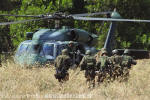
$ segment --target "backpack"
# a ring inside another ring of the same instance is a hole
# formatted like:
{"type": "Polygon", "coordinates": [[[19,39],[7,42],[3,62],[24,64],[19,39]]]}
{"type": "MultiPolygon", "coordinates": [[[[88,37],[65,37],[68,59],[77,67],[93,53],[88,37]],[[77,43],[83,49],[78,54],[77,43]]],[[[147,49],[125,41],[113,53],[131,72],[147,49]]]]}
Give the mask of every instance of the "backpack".
{"type": "Polygon", "coordinates": [[[108,58],[104,56],[102,56],[101,58],[100,56],[101,68],[103,69],[107,67],[108,65],[108,58]]]}
{"type": "Polygon", "coordinates": [[[95,61],[93,57],[91,56],[87,56],[86,59],[87,69],[93,69],[95,65],[95,61]]]}
{"type": "Polygon", "coordinates": [[[63,62],[62,56],[59,56],[57,59],[56,64],[57,68],[60,68],[62,66],[63,62]]]}
{"type": "Polygon", "coordinates": [[[127,67],[130,66],[130,60],[128,56],[123,56],[122,63],[121,61],[121,66],[127,67]]]}

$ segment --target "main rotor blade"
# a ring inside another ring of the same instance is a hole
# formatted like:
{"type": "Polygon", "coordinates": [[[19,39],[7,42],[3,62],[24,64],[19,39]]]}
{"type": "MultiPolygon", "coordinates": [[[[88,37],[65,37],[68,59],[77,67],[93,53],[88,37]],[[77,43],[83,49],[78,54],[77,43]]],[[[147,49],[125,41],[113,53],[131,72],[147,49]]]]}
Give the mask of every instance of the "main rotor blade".
{"type": "Polygon", "coordinates": [[[73,19],[79,20],[90,21],[110,21],[123,22],[144,22],[149,23],[150,21],[150,20],[145,20],[131,19],[120,19],[106,18],[98,18],[84,17],[78,17],[74,16],[73,19]]]}
{"type": "Polygon", "coordinates": [[[35,21],[37,21],[45,19],[49,19],[49,17],[45,17],[45,18],[34,19],[24,20],[11,22],[4,22],[0,23],[0,25],[6,25],[15,24],[28,22],[35,21]]]}
{"type": "Polygon", "coordinates": [[[40,18],[44,15],[16,15],[4,14],[0,14],[0,16],[8,16],[21,17],[31,17],[40,18]]]}
{"type": "Polygon", "coordinates": [[[78,14],[72,14],[72,16],[81,17],[88,16],[101,15],[109,14],[110,13],[111,14],[113,12],[98,12],[94,13],[90,13],[78,14]]]}

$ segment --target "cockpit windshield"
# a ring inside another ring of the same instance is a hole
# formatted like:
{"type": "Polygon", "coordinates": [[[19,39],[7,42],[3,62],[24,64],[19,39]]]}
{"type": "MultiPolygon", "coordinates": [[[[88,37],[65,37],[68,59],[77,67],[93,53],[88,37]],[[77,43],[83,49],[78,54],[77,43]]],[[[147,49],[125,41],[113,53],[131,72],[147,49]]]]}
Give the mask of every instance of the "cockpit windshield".
{"type": "Polygon", "coordinates": [[[54,56],[54,44],[44,44],[43,47],[41,54],[44,55],[54,56]]]}
{"type": "Polygon", "coordinates": [[[16,54],[19,55],[27,52],[27,50],[29,46],[29,44],[24,43],[26,44],[21,44],[16,54]]]}
{"type": "Polygon", "coordinates": [[[28,53],[31,54],[38,54],[40,51],[41,46],[38,44],[33,44],[29,46],[28,49],[28,53]]]}

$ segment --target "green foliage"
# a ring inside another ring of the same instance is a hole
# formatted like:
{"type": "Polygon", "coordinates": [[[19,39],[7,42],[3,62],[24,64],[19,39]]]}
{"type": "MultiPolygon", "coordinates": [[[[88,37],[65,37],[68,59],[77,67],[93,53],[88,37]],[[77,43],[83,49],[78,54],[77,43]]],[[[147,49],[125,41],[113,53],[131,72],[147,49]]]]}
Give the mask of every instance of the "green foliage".
{"type": "MultiPolygon", "coordinates": [[[[150,0],[10,0],[6,0],[6,2],[2,1],[1,3],[2,7],[8,7],[9,9],[5,8],[1,9],[0,13],[10,14],[29,15],[39,15],[48,13],[52,13],[60,11],[70,13],[80,13],[107,11],[113,11],[114,8],[117,8],[117,10],[123,18],[126,18],[131,19],[129,18],[138,19],[149,19],[150,13],[150,7],[149,9],[150,4],[150,0]]],[[[116,48],[133,48],[150,49],[150,27],[149,23],[133,23],[119,22],[117,26],[117,28],[115,32],[116,48]]],[[[18,44],[26,39],[25,36],[27,31],[28,32],[35,31],[36,29],[43,28],[55,28],[53,27],[54,25],[52,20],[48,25],[47,21],[37,21],[35,22],[30,22],[22,24],[16,24],[8,26],[0,26],[1,31],[0,34],[1,37],[0,40],[1,43],[7,43],[10,45],[16,48],[18,44]],[[5,41],[8,40],[7,42],[5,41]]],[[[74,21],[68,20],[70,21],[63,21],[62,25],[68,25],[72,27],[84,29],[88,31],[96,34],[99,36],[98,40],[99,40],[97,44],[96,43],[97,48],[99,48],[103,47],[105,41],[109,26],[110,22],[100,22],[78,21],[74,21]]],[[[13,21],[30,19],[32,18],[26,18],[4,17],[0,17],[0,21],[2,22],[13,21]]],[[[0,45],[6,47],[4,48],[10,47],[5,45],[0,45]]],[[[104,16],[96,16],[99,17],[106,17],[104,16]]]]}

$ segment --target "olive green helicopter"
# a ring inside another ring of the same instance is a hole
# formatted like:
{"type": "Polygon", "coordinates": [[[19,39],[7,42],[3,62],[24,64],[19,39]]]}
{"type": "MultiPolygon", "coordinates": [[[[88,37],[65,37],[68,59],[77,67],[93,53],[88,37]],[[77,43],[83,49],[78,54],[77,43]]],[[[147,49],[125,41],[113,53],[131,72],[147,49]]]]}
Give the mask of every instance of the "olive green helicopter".
{"type": "MultiPolygon", "coordinates": [[[[8,25],[20,23],[24,23],[34,21],[44,20],[46,19],[51,20],[55,20],[55,28],[51,29],[40,29],[35,32],[28,32],[26,33],[26,37],[30,40],[26,40],[20,43],[16,51],[14,58],[15,62],[21,65],[33,65],[37,63],[44,64],[48,62],[53,62],[56,58],[57,56],[61,54],[61,50],[67,48],[69,44],[70,41],[73,41],[74,44],[77,49],[74,53],[73,59],[73,63],[78,64],[81,60],[84,55],[86,50],[91,50],[93,54],[94,54],[99,51],[94,47],[94,44],[96,44],[98,36],[82,29],[72,28],[70,28],[66,26],[61,27],[60,24],[61,20],[65,20],[72,19],[70,20],[89,21],[94,21],[98,22],[103,21],[107,21],[111,22],[107,36],[106,40],[105,41],[104,47],[108,52],[111,56],[111,51],[114,49],[112,43],[116,26],[117,22],[146,22],[150,23],[150,20],[146,20],[126,19],[122,19],[119,13],[114,10],[113,12],[101,12],[93,13],[73,14],[67,14],[58,12],[58,13],[42,15],[15,15],[1,14],[0,16],[5,16],[26,17],[30,17],[35,19],[33,19],[16,21],[12,22],[1,22],[0,25],[8,25]],[[107,17],[105,18],[93,17],[91,16],[102,15],[100,14],[107,15],[107,17]]],[[[139,50],[131,49],[131,51],[137,58],[144,57],[148,57],[149,52],[145,50],[139,50]],[[142,57],[140,53],[138,52],[142,52],[142,57]]],[[[120,54],[122,54],[124,50],[125,49],[118,49],[120,54]]]]}

